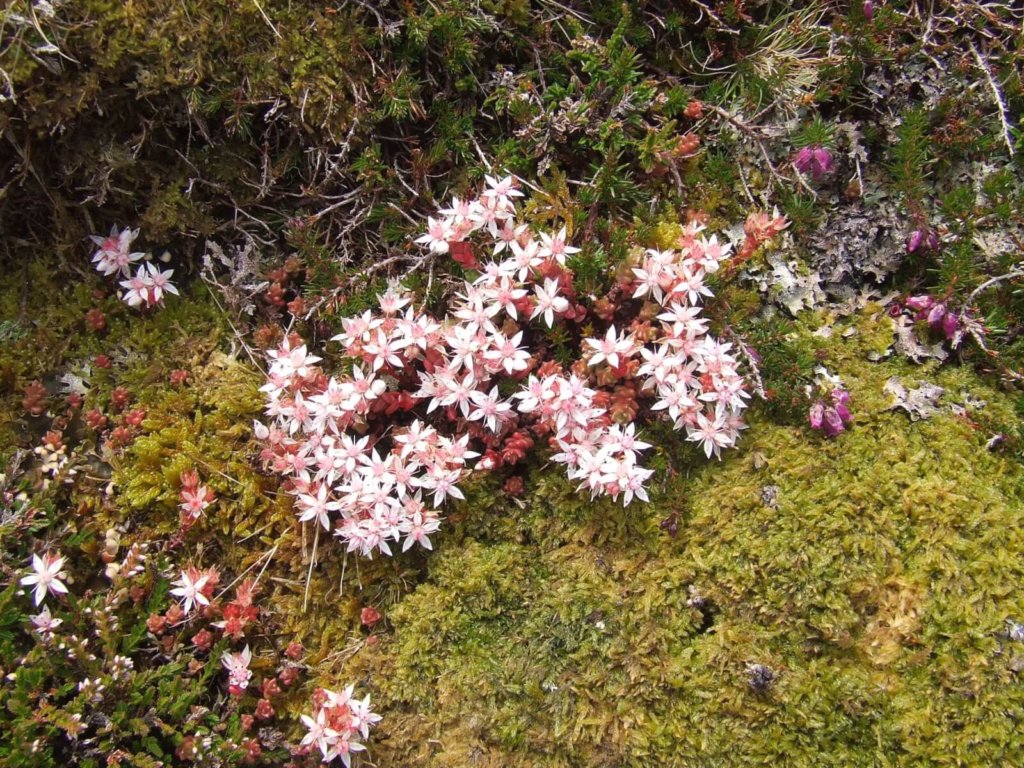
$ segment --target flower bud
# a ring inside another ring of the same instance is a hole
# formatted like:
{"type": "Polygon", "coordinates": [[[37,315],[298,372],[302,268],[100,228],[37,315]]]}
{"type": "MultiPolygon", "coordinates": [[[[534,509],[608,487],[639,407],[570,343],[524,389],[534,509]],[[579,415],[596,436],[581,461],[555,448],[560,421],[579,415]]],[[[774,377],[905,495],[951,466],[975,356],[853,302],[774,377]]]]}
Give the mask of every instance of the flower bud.
{"type": "Polygon", "coordinates": [[[920,230],[914,230],[910,235],[906,243],[906,250],[907,254],[916,252],[920,248],[924,238],[924,231],[920,230]]]}
{"type": "Polygon", "coordinates": [[[841,417],[835,408],[827,408],[824,413],[823,426],[825,433],[828,437],[833,437],[844,431],[845,426],[841,417]]]}
{"type": "Polygon", "coordinates": [[[947,339],[952,339],[956,333],[960,325],[959,316],[956,314],[948,311],[942,321],[942,330],[947,339]]]}
{"type": "Polygon", "coordinates": [[[933,328],[939,328],[942,324],[947,311],[944,303],[936,303],[930,309],[927,316],[927,323],[933,328]]]}
{"type": "Polygon", "coordinates": [[[870,22],[873,18],[874,10],[874,6],[872,0],[866,0],[863,4],[863,13],[866,20],[870,22]]]}
{"type": "Polygon", "coordinates": [[[820,401],[816,401],[811,407],[809,415],[810,426],[814,429],[821,429],[823,425],[824,411],[824,404],[820,401]]]}
{"type": "Polygon", "coordinates": [[[905,305],[908,309],[915,311],[927,310],[931,308],[934,303],[934,299],[928,294],[911,297],[906,300],[905,305]]]}

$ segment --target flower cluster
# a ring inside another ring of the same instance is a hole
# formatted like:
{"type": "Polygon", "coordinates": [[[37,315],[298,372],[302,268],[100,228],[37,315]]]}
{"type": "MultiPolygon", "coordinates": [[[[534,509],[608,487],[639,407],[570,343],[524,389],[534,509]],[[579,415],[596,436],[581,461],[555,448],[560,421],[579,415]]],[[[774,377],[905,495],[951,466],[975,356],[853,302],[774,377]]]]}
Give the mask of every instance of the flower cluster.
{"type": "Polygon", "coordinates": [[[800,148],[794,157],[793,164],[800,173],[810,175],[814,181],[819,181],[830,172],[833,166],[833,159],[829,150],[821,145],[811,145],[800,148]]]}
{"type": "Polygon", "coordinates": [[[515,221],[515,198],[521,195],[510,178],[488,179],[488,189],[476,200],[456,200],[428,221],[428,232],[417,241],[435,253],[459,253],[461,262],[474,264],[480,273],[455,296],[448,317],[439,320],[413,307],[411,297],[393,287],[379,297],[379,311],[345,318],[337,340],[352,363],[347,376],[328,376],[299,338],[288,338],[268,354],[267,411],[271,424],[255,423],[255,434],[266,443],[261,456],[266,465],[287,478],[286,488],[295,496],[298,516],[344,539],[350,551],[391,554],[391,542],[431,547],[429,535],[439,528],[439,508],[448,497],[464,498],[458,484],[472,468],[492,469],[518,461],[536,438],[545,438],[581,489],[629,502],[648,499],[643,485],[653,472],[640,466],[639,453],[650,446],[637,438],[634,426],[615,423],[615,417],[636,415],[635,397],[650,397],[652,414],[663,413],[710,457],[736,443],[748,394],[730,345],[710,337],[700,304],[712,294],[704,281],[729,254],[729,246],[701,235],[701,226],[689,225],[674,250],[649,250],[618,290],[626,311],[619,326],[613,320],[601,337],[582,339],[585,356],[568,371],[542,359],[529,342],[543,342],[544,328],[583,321],[588,312],[578,301],[567,259],[580,250],[567,244],[566,231],[537,234],[515,221]],[[487,235],[494,260],[479,265],[469,238],[476,233],[487,235]],[[600,387],[617,385],[616,396],[600,387]]]}
{"type": "Polygon", "coordinates": [[[383,718],[370,710],[369,695],[360,700],[353,697],[354,687],[350,685],[340,693],[325,689],[317,689],[313,696],[313,716],[302,714],[301,719],[309,731],[300,743],[307,750],[320,749],[323,762],[331,762],[339,757],[346,767],[351,765],[351,753],[366,750],[357,738],[367,739],[370,729],[383,718]]]}
{"type": "Polygon", "coordinates": [[[174,270],[160,270],[151,260],[139,265],[135,275],[130,274],[132,266],[147,254],[131,251],[132,245],[139,233],[138,229],[133,230],[126,228],[120,231],[114,226],[108,236],[91,235],[90,238],[98,248],[92,259],[97,270],[106,276],[118,275],[127,279],[119,281],[120,286],[126,290],[122,297],[129,306],[150,308],[161,304],[166,294],[178,295],[178,290],[170,281],[174,270]]]}
{"type": "Polygon", "coordinates": [[[915,321],[921,321],[926,322],[932,331],[944,337],[954,349],[958,348],[962,342],[964,333],[964,317],[951,309],[946,302],[938,300],[927,294],[908,298],[904,303],[904,307],[912,313],[915,321]]]}
{"type": "Polygon", "coordinates": [[[827,397],[816,400],[811,407],[809,417],[810,424],[813,429],[823,431],[827,437],[834,437],[845,430],[852,422],[852,417],[848,408],[849,394],[845,389],[835,388],[827,397]]]}

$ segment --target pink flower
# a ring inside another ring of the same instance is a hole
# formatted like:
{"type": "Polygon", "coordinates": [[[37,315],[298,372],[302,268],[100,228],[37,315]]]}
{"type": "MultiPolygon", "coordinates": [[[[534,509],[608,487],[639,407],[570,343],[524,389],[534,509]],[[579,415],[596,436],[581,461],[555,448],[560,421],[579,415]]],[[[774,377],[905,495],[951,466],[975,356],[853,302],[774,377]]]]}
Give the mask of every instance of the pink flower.
{"type": "Polygon", "coordinates": [[[932,230],[924,226],[913,231],[909,236],[906,243],[906,249],[907,253],[913,253],[922,248],[928,251],[935,251],[940,247],[941,243],[937,234],[932,230]]]}
{"type": "Polygon", "coordinates": [[[181,502],[179,506],[184,513],[197,520],[209,505],[215,500],[215,494],[207,487],[203,485],[198,485],[193,488],[183,487],[180,493],[181,502]]]}
{"type": "Polygon", "coordinates": [[[252,673],[249,667],[252,657],[251,651],[248,645],[240,652],[224,654],[221,659],[222,665],[229,673],[229,692],[235,696],[241,696],[252,677],[252,673]]]}
{"type": "Polygon", "coordinates": [[[819,400],[812,405],[809,414],[809,420],[812,428],[818,430],[822,428],[824,420],[824,404],[819,400]]]}
{"type": "Polygon", "coordinates": [[[905,303],[906,307],[914,311],[921,311],[930,309],[934,302],[934,300],[931,296],[926,294],[908,298],[905,303]]]}
{"type": "Polygon", "coordinates": [[[833,437],[844,431],[845,425],[838,411],[833,407],[827,407],[824,413],[823,426],[826,436],[833,437]]]}
{"type": "Polygon", "coordinates": [[[956,334],[960,326],[960,319],[958,315],[948,311],[942,321],[942,330],[948,340],[952,340],[956,334]]]}
{"type": "Polygon", "coordinates": [[[423,235],[415,240],[416,243],[421,244],[428,245],[431,252],[440,254],[447,253],[449,249],[448,241],[452,238],[452,233],[450,227],[443,219],[437,220],[428,216],[428,229],[427,234],[423,235]]]}
{"type": "Polygon", "coordinates": [[[808,174],[817,182],[832,170],[833,159],[829,150],[820,145],[811,145],[802,148],[798,151],[793,161],[794,165],[800,173],[808,174]]]}
{"type": "Polygon", "coordinates": [[[127,228],[118,232],[116,225],[111,228],[110,236],[104,237],[90,234],[90,239],[99,247],[92,260],[96,265],[96,269],[106,276],[110,276],[119,273],[127,278],[130,274],[130,265],[145,256],[143,252],[131,252],[131,244],[138,235],[139,231],[127,228]]]}

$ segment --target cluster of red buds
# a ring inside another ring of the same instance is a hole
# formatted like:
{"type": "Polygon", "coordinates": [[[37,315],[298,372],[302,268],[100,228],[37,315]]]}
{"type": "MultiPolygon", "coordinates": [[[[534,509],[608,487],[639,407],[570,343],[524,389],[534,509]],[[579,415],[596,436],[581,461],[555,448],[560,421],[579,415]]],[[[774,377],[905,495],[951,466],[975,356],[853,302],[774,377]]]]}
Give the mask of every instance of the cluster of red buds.
{"type": "Polygon", "coordinates": [[[268,276],[271,284],[264,294],[264,299],[272,306],[279,310],[286,310],[296,316],[304,314],[307,308],[303,299],[298,292],[298,282],[305,273],[300,259],[295,255],[288,257],[283,265],[270,272],[268,276]]]}
{"type": "Polygon", "coordinates": [[[47,399],[48,395],[46,388],[40,381],[35,380],[26,385],[24,390],[22,402],[22,406],[26,412],[35,417],[41,416],[46,412],[48,405],[47,399]]]}

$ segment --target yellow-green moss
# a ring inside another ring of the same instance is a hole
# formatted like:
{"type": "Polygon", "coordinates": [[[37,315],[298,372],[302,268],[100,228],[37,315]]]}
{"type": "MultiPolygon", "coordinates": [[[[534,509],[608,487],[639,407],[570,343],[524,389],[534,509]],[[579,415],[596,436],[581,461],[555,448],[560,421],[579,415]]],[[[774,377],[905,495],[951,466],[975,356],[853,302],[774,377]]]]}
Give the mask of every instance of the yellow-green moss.
{"type": "Polygon", "coordinates": [[[795,765],[1006,765],[1024,762],[1024,747],[1013,736],[1024,696],[999,639],[1007,618],[1024,616],[1024,599],[1017,588],[1023,574],[1022,469],[1012,458],[985,450],[986,427],[1012,417],[1010,400],[964,368],[869,363],[866,358],[892,330],[888,318],[871,308],[849,321],[860,333],[831,343],[826,364],[843,377],[851,392],[855,427],[831,441],[804,428],[774,426],[755,415],[739,450],[671,481],[651,506],[617,510],[608,502],[591,503],[575,498],[554,467],[534,472],[523,511],[484,488],[471,495],[465,524],[442,537],[427,581],[389,613],[395,636],[365,661],[388,712],[374,755],[380,765],[795,765]],[[893,374],[936,381],[955,397],[963,389],[988,405],[967,417],[944,414],[918,424],[893,411],[881,386],[893,374]],[[749,686],[747,664],[764,663],[776,673],[776,683],[761,693],[749,686]],[[463,538],[484,517],[498,518],[490,541],[463,538]],[[676,539],[658,531],[658,522],[673,509],[682,513],[676,539]],[[762,503],[762,488],[777,485],[777,508],[762,503]]]}

